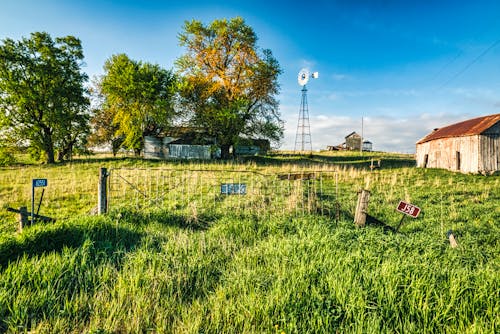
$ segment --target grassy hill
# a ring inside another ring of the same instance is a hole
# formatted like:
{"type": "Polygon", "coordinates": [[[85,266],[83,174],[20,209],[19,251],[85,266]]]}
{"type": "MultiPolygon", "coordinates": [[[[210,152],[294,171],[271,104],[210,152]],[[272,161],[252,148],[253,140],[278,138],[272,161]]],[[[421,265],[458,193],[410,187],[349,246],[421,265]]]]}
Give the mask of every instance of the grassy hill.
{"type": "Polygon", "coordinates": [[[372,156],[333,153],[302,157],[285,155],[256,158],[236,164],[217,164],[148,162],[135,159],[86,160],[58,166],[23,166],[0,169],[1,232],[0,239],[0,332],[73,333],[126,333],[147,332],[170,333],[444,333],[498,333],[500,308],[500,207],[500,178],[457,174],[444,171],[415,169],[410,156],[374,154],[375,159],[382,159],[382,169],[372,172],[368,167],[372,156]],[[98,171],[101,166],[120,168],[233,169],[255,170],[269,174],[310,169],[335,171],[340,214],[331,216],[310,212],[300,215],[277,211],[263,218],[228,209],[224,215],[200,217],[159,207],[143,210],[130,207],[112,211],[106,216],[88,216],[94,206],[98,171]],[[400,198],[422,207],[424,214],[416,220],[407,219],[397,234],[376,226],[354,228],[352,213],[359,187],[371,190],[370,214],[394,227],[402,216],[394,210],[400,198]],[[6,206],[15,207],[29,203],[30,179],[34,177],[47,177],[49,182],[41,213],[59,218],[56,223],[35,225],[16,234],[16,217],[4,210],[6,206]],[[458,235],[459,248],[451,248],[445,237],[450,228],[458,235]]]}

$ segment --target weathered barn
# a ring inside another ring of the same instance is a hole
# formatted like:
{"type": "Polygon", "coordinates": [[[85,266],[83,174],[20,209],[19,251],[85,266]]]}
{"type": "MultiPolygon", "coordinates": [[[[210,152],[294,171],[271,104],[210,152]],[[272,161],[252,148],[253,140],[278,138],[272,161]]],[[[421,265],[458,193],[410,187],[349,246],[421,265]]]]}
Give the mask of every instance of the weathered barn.
{"type": "Polygon", "coordinates": [[[347,150],[360,150],[361,146],[361,143],[362,139],[360,135],[355,132],[353,132],[351,133],[345,137],[345,146],[347,150]]]}
{"type": "MultiPolygon", "coordinates": [[[[177,127],[168,129],[160,135],[156,136],[144,136],[144,145],[143,156],[147,159],[199,159],[206,160],[216,158],[220,158],[221,154],[220,147],[217,146],[215,138],[211,138],[202,128],[177,127]]],[[[265,139],[240,138],[239,143],[234,149],[236,155],[245,155],[266,154],[271,148],[269,140],[265,139]]]]}
{"type": "Polygon", "coordinates": [[[151,159],[211,159],[218,156],[218,150],[214,149],[215,139],[208,137],[203,129],[186,127],[178,127],[176,128],[168,128],[165,132],[158,136],[145,136],[144,141],[144,149],[143,154],[144,158],[151,159]]]}
{"type": "Polygon", "coordinates": [[[500,114],[495,114],[476,118],[468,120],[437,129],[416,143],[416,152],[417,166],[424,168],[440,168],[467,173],[476,173],[489,174],[500,170],[500,114]]]}
{"type": "Polygon", "coordinates": [[[328,145],[326,149],[330,151],[354,150],[359,151],[362,143],[362,151],[373,151],[373,142],[366,140],[362,142],[362,136],[355,132],[353,132],[345,137],[345,142],[339,145],[334,146],[328,145]]]}

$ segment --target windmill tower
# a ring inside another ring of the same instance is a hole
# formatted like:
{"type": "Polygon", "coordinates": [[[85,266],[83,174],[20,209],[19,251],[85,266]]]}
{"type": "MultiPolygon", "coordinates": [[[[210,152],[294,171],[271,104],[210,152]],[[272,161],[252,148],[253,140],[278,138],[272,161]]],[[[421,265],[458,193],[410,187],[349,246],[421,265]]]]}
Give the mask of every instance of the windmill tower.
{"type": "Polygon", "coordinates": [[[309,115],[307,97],[307,90],[306,85],[309,79],[309,77],[314,78],[318,78],[319,74],[318,72],[313,72],[311,75],[307,69],[302,69],[298,75],[298,82],[301,87],[302,85],[302,95],[297,128],[295,142],[294,151],[305,151],[307,150],[312,151],[312,143],[310,129],[309,115]]]}

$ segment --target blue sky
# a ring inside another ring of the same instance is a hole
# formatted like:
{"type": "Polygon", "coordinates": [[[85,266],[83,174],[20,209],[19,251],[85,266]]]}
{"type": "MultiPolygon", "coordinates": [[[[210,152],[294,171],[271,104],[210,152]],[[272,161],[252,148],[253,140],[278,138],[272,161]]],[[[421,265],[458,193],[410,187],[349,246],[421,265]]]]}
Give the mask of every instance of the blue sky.
{"type": "Polygon", "coordinates": [[[452,1],[355,0],[327,1],[189,1],[124,1],[0,0],[0,38],[20,39],[35,31],[46,31],[54,37],[72,35],[82,39],[86,65],[83,70],[91,77],[102,74],[102,65],[112,54],[125,53],[135,60],[157,63],[168,69],[174,68],[174,60],[185,51],[178,46],[177,36],[186,20],[196,19],[208,23],[215,19],[241,16],[257,32],[259,47],[271,49],[284,71],[280,78],[280,110],[287,127],[281,149],[293,149],[301,96],[300,87],[297,83],[297,73],[304,67],[320,73],[320,77],[308,84],[308,101],[313,149],[324,149],[328,145],[341,144],[346,135],[353,131],[361,132],[361,118],[364,118],[364,137],[373,142],[375,150],[412,153],[415,149],[415,142],[434,128],[478,116],[500,113],[500,0],[452,1]]]}

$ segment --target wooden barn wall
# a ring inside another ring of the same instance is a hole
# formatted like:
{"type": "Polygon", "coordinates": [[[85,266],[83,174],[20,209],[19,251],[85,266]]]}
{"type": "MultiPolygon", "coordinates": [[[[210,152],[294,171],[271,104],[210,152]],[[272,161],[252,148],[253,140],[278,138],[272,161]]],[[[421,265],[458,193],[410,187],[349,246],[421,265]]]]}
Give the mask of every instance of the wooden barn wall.
{"type": "Polygon", "coordinates": [[[192,159],[211,159],[210,145],[190,145],[174,144],[169,145],[169,158],[192,159]]]}
{"type": "Polygon", "coordinates": [[[144,147],[143,154],[144,158],[149,159],[160,159],[164,158],[163,149],[162,139],[155,137],[149,136],[145,136],[144,139],[144,147]]]}
{"type": "Polygon", "coordinates": [[[483,133],[485,134],[480,137],[480,142],[479,144],[481,157],[479,166],[481,172],[487,173],[491,173],[496,171],[500,171],[500,123],[498,123],[483,133]]]}
{"type": "Polygon", "coordinates": [[[359,135],[355,134],[356,135],[351,135],[350,137],[346,137],[346,147],[351,150],[360,150],[361,146],[361,138],[359,135]]]}
{"type": "Polygon", "coordinates": [[[479,136],[468,136],[466,137],[462,137],[444,138],[423,143],[417,145],[416,156],[418,167],[436,168],[440,168],[467,173],[475,173],[479,172],[479,136]],[[457,152],[460,152],[460,168],[457,170],[457,152]],[[428,155],[427,164],[425,167],[425,156],[428,155]]]}

